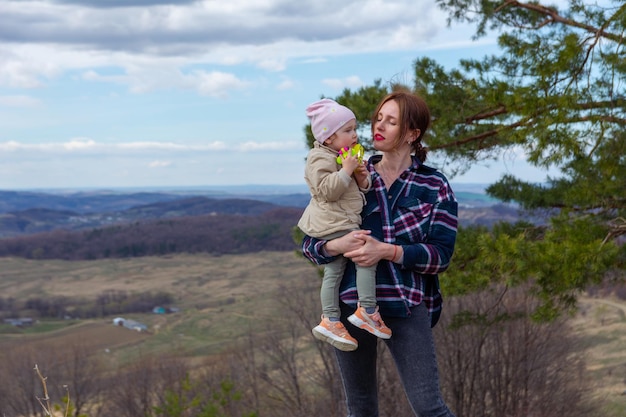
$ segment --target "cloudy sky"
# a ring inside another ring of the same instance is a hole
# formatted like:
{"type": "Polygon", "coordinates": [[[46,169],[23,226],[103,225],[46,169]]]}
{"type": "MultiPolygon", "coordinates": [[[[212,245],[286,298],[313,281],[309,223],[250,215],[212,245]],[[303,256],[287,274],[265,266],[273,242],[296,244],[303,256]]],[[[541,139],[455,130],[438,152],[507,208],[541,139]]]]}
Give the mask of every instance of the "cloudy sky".
{"type": "MultiPolygon", "coordinates": [[[[0,189],[64,188],[155,187],[261,184],[301,184],[306,150],[303,131],[306,105],[322,96],[335,97],[345,88],[357,89],[376,80],[412,82],[412,61],[427,55],[449,68],[455,66],[461,57],[480,56],[496,47],[492,39],[471,42],[472,28],[446,25],[446,17],[431,1],[397,0],[356,0],[339,2],[326,0],[207,0],[203,1],[125,0],[0,0],[0,189]]],[[[501,163],[478,166],[452,182],[493,182],[504,169],[516,172],[527,168],[513,157],[501,163]]]]}

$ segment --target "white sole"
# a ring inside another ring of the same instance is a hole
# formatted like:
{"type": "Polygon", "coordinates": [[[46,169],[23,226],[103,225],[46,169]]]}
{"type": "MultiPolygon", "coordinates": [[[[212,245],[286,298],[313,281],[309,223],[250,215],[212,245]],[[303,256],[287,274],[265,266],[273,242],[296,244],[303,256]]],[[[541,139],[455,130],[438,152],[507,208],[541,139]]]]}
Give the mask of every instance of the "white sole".
{"type": "Polygon", "coordinates": [[[373,335],[382,339],[390,339],[391,335],[386,334],[379,331],[377,329],[353,314],[348,317],[348,321],[353,324],[353,325],[370,333],[373,335]]]}
{"type": "Polygon", "coordinates": [[[331,332],[322,326],[316,326],[312,331],[313,336],[317,339],[328,343],[340,350],[345,351],[353,351],[357,349],[358,345],[346,339],[339,338],[331,332]]]}

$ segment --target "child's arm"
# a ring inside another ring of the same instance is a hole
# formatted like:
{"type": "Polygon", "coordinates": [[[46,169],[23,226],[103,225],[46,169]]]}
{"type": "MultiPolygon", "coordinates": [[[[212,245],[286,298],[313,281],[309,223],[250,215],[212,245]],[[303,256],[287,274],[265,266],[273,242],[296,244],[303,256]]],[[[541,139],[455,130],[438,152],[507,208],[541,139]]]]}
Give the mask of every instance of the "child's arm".
{"type": "Polygon", "coordinates": [[[308,154],[305,170],[305,179],[310,189],[311,195],[322,201],[338,201],[343,195],[349,187],[352,180],[352,170],[344,169],[337,171],[337,164],[333,157],[329,158],[326,152],[314,149],[308,154]]]}

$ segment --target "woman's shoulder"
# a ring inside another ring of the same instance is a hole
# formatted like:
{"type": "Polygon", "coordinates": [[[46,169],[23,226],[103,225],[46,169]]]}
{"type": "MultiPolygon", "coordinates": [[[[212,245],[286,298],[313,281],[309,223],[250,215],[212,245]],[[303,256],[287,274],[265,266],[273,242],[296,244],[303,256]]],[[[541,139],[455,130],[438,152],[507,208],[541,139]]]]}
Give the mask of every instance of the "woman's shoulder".
{"type": "Polygon", "coordinates": [[[422,176],[429,177],[431,181],[436,180],[440,181],[446,184],[448,183],[446,176],[438,169],[425,164],[418,161],[415,161],[412,168],[415,173],[422,176]]]}
{"type": "Polygon", "coordinates": [[[444,183],[448,183],[447,177],[438,169],[424,164],[420,164],[415,170],[416,173],[425,176],[431,177],[431,179],[436,179],[444,183]]]}
{"type": "Polygon", "coordinates": [[[436,168],[421,163],[416,166],[415,165],[413,170],[414,174],[411,181],[415,187],[423,191],[428,190],[433,193],[433,197],[437,196],[437,199],[445,199],[454,200],[455,198],[449,182],[446,176],[441,171],[436,168]]]}

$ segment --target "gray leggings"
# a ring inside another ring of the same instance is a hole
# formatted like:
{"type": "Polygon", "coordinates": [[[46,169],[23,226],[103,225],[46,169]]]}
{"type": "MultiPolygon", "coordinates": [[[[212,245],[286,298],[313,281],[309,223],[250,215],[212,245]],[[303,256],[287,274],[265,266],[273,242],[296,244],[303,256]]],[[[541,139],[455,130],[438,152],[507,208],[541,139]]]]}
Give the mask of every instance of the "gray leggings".
{"type": "MultiPolygon", "coordinates": [[[[326,317],[340,318],[339,297],[339,288],[347,263],[347,258],[340,256],[336,260],[324,266],[324,274],[320,291],[320,296],[323,315],[326,317]]],[[[364,307],[376,307],[376,265],[369,267],[360,267],[356,264],[356,281],[359,303],[364,307]]],[[[330,240],[343,236],[351,231],[342,231],[325,237],[324,240],[330,240]]]]}
{"type": "MultiPolygon", "coordinates": [[[[334,261],[324,266],[324,274],[320,291],[320,295],[322,307],[323,316],[340,318],[339,297],[339,289],[341,281],[343,277],[347,261],[346,257],[340,256],[334,261]]],[[[356,266],[356,280],[359,303],[364,307],[376,307],[376,265],[367,268],[356,266]]]]}

